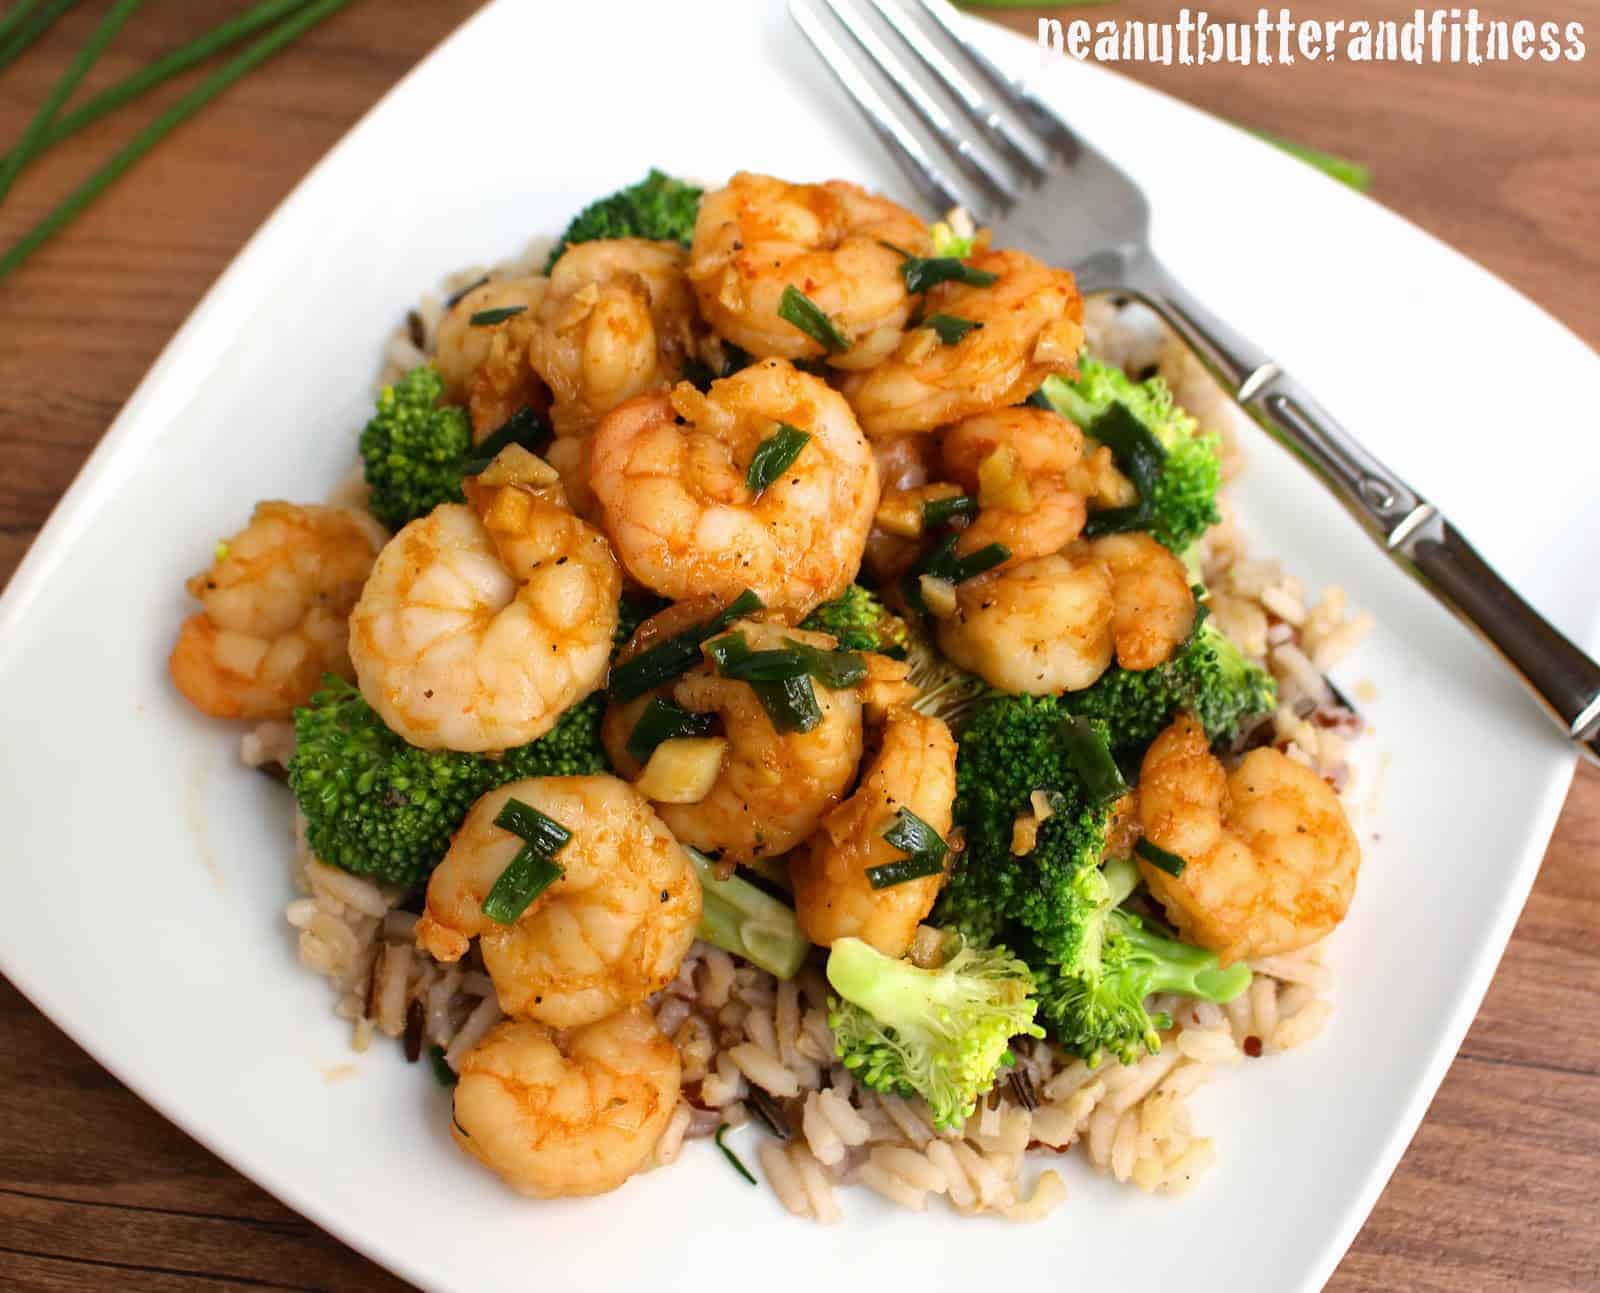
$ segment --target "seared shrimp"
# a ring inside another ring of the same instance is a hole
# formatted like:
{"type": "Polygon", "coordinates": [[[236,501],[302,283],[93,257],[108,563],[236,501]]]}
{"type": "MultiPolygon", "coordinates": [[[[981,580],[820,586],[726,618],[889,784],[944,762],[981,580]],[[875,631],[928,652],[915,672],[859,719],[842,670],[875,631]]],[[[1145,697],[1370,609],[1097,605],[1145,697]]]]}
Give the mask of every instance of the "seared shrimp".
{"type": "Polygon", "coordinates": [[[921,550],[922,506],[932,492],[955,493],[954,489],[939,490],[937,465],[938,445],[931,436],[908,434],[876,438],[869,442],[878,469],[881,491],[879,506],[866,545],[863,564],[876,579],[887,582],[899,576],[915,561],[921,550]]]}
{"type": "MultiPolygon", "coordinates": [[[[811,833],[826,812],[838,802],[853,781],[862,750],[861,702],[854,690],[831,690],[819,682],[813,685],[822,719],[809,731],[778,731],[749,683],[720,677],[704,666],[679,679],[670,689],[671,699],[688,711],[717,714],[729,745],[716,780],[706,797],[693,804],[658,804],[657,812],[680,841],[706,851],[717,851],[740,862],[784,854],[811,833]]],[[[780,648],[786,638],[829,650],[835,643],[829,636],[749,620],[736,622],[729,632],[741,632],[754,650],[780,648]]]]}
{"type": "Polygon", "coordinates": [[[868,436],[927,431],[971,415],[1022,403],[1049,375],[1074,373],[1082,340],[1082,301],[1071,273],[1048,267],[1019,251],[988,251],[969,259],[971,267],[999,276],[991,285],[977,286],[947,281],[926,293],[924,315],[946,314],[979,324],[954,345],[944,345],[932,329],[920,328],[907,333],[894,354],[871,370],[846,379],[844,389],[868,436]]]}
{"type": "Polygon", "coordinates": [[[1068,475],[1080,464],[1084,440],[1078,428],[1055,413],[1031,407],[1015,407],[967,417],[942,433],[942,454],[946,475],[962,484],[979,499],[980,511],[958,538],[955,552],[964,556],[998,542],[1009,551],[1011,565],[1058,552],[1081,534],[1087,515],[1084,498],[1068,483],[1068,475]]]}
{"type": "Polygon", "coordinates": [[[529,361],[529,344],[536,331],[537,312],[550,287],[542,275],[489,281],[464,294],[440,323],[435,363],[451,397],[467,403],[477,439],[488,435],[525,405],[542,412],[549,404],[549,393],[529,361]],[[471,323],[473,318],[493,309],[518,311],[496,324],[471,323]]]}
{"type": "Polygon", "coordinates": [[[1086,688],[1101,676],[1112,661],[1114,605],[1112,579],[1102,562],[1054,553],[957,584],[955,612],[937,624],[939,646],[951,660],[1000,689],[1015,694],[1045,695],[1086,688]]]}
{"type": "Polygon", "coordinates": [[[553,392],[552,422],[559,437],[587,433],[603,415],[637,394],[664,387],[678,379],[697,327],[693,294],[684,273],[687,255],[676,243],[631,238],[585,242],[570,247],[552,269],[548,292],[539,306],[529,354],[531,363],[553,392]]]}
{"type": "Polygon", "coordinates": [[[674,600],[701,593],[730,598],[749,587],[769,606],[800,614],[841,592],[856,575],[879,494],[873,457],[846,402],[825,383],[780,360],[768,360],[713,384],[708,395],[683,382],[670,393],[637,398],[608,415],[593,436],[590,482],[618,556],[635,580],[674,600]],[[790,464],[759,493],[753,493],[746,478],[754,453],[785,424],[810,436],[790,464]]]}
{"type": "Polygon", "coordinates": [[[259,503],[247,527],[220,545],[211,569],[190,579],[185,586],[204,608],[184,621],[169,660],[169,674],[180,692],[202,712],[218,718],[282,719],[310,699],[325,672],[351,678],[346,621],[384,540],[384,532],[368,515],[342,508],[271,501],[259,503]]]}
{"type": "Polygon", "coordinates": [[[882,836],[905,808],[946,837],[950,831],[956,786],[956,743],[944,721],[902,708],[888,715],[879,752],[868,766],[855,793],[826,816],[816,834],[789,858],[797,918],[808,940],[825,947],[842,937],[857,937],[889,956],[904,956],[921,921],[928,915],[945,880],[942,873],[875,890],[869,881],[868,870],[902,860],[905,855],[882,836]]]}
{"type": "Polygon", "coordinates": [[[915,255],[925,255],[930,241],[926,224],[899,205],[840,180],[817,185],[797,184],[742,171],[724,188],[705,195],[698,210],[689,270],[703,315],[714,331],[757,357],[824,358],[839,368],[859,369],[878,363],[896,347],[914,305],[900,272],[902,256],[886,242],[915,255]],[[850,344],[846,350],[834,354],[777,313],[789,286],[803,293],[826,314],[850,344]]]}
{"type": "Polygon", "coordinates": [[[1143,861],[1140,865],[1148,886],[1185,937],[1217,953],[1223,963],[1298,950],[1322,939],[1343,920],[1354,894],[1361,859],[1359,844],[1336,794],[1319,775],[1274,749],[1252,750],[1230,774],[1211,753],[1204,731],[1196,719],[1185,713],[1154,741],[1142,762],[1138,808],[1146,839],[1186,861],[1181,875],[1175,877],[1143,861]]]}
{"type": "Polygon", "coordinates": [[[1162,665],[1188,636],[1194,625],[1195,601],[1183,561],[1147,533],[1133,532],[1106,536],[1092,541],[1089,546],[1094,558],[1105,564],[1112,578],[1114,607],[1112,629],[1118,663],[1126,669],[1143,670],[1162,665]]]}
{"type": "Polygon", "coordinates": [[[519,483],[485,484],[511,450],[482,476],[465,482],[471,505],[447,504],[408,525],[384,548],[350,618],[350,649],[361,690],[389,727],[416,746],[467,751],[501,750],[527,743],[549,731],[561,714],[604,682],[617,618],[622,577],[604,537],[568,511],[554,471],[522,450],[531,477],[519,483]]]}
{"type": "Polygon", "coordinates": [[[525,779],[495,789],[476,802],[428,884],[425,913],[417,924],[417,942],[441,961],[458,961],[475,936],[503,1009],[554,1027],[576,1027],[641,1001],[671,981],[694,938],[701,909],[701,887],[687,856],[642,796],[618,778],[600,775],[525,779]],[[501,924],[483,913],[484,898],[524,845],[520,837],[495,825],[495,816],[513,798],[564,825],[572,836],[554,857],[563,874],[529,905],[514,924],[501,924]]]}
{"type": "Polygon", "coordinates": [[[557,1034],[534,1022],[502,1021],[463,1059],[453,1097],[452,1138],[464,1152],[486,1165],[518,1192],[540,1198],[595,1195],[616,1189],[649,1161],[678,1101],[681,1076],[680,1055],[646,1008],[638,1005],[569,1032],[557,1034]]]}

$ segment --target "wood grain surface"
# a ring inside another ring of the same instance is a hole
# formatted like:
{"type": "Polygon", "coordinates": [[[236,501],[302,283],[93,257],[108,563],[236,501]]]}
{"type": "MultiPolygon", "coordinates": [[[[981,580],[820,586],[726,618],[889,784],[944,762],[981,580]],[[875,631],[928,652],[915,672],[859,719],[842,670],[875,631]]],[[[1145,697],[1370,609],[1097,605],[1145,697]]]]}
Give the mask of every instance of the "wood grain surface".
{"type": "MultiPolygon", "coordinates": [[[[391,84],[476,7],[475,0],[359,0],[184,127],[0,292],[0,578],[7,577],[84,459],[166,341],[243,242],[310,166],[391,84]]],[[[1416,1140],[1330,1287],[1337,1290],[1540,1291],[1600,1288],[1600,952],[1600,774],[1577,776],[1536,887],[1483,1008],[1416,1140]]],[[[1322,63],[1284,68],[1129,68],[1134,76],[1235,121],[1368,162],[1376,173],[1375,197],[1496,271],[1595,345],[1600,333],[1600,12],[1592,0],[1541,0],[1538,9],[1495,14],[1590,22],[1588,62],[1427,67],[1322,63]]],[[[0,1289],[194,1292],[217,1287],[380,1291],[405,1286],[304,1222],[157,1116],[0,981],[0,1289]]],[[[7,245],[136,127],[144,107],[96,125],[30,170],[0,209],[0,245],[7,245]]],[[[242,7],[243,0],[151,0],[128,25],[89,83],[102,85],[242,7]]],[[[0,80],[0,140],[14,139],[105,6],[83,4],[0,80]]],[[[1407,17],[1411,0],[1301,0],[1299,17],[1407,17]]],[[[1076,15],[1168,17],[1171,0],[1133,0],[1076,15]]],[[[1210,5],[1213,18],[1251,18],[1256,6],[1230,2],[1210,5]]],[[[1027,32],[1044,9],[999,15],[1027,32]]],[[[27,895],[7,894],[13,920],[27,895]]]]}

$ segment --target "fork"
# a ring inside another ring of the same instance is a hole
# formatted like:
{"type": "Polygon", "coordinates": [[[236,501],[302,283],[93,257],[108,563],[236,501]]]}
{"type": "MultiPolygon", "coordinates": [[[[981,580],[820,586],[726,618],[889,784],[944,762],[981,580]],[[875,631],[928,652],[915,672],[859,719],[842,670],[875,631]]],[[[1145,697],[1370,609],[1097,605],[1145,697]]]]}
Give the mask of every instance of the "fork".
{"type": "Polygon", "coordinates": [[[1010,78],[962,36],[947,0],[789,0],[790,15],[925,200],[941,214],[959,205],[1003,239],[1073,269],[1083,291],[1116,291],[1144,302],[1177,331],[1246,411],[1318,476],[1385,552],[1503,657],[1585,758],[1600,766],[1600,667],[1524,601],[1439,511],[1367,450],[1266,354],[1208,310],[1158,261],[1149,246],[1150,206],[1136,182],[1085,141],[1023,82],[1010,78]],[[863,58],[894,90],[886,96],[859,61],[863,58]]]}

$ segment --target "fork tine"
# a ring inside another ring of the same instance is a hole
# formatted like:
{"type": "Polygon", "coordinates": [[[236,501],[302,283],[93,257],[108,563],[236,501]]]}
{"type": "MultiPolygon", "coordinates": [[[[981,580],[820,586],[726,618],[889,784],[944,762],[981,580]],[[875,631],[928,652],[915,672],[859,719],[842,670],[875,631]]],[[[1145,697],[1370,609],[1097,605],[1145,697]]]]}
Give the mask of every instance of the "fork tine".
{"type": "Polygon", "coordinates": [[[823,0],[830,11],[876,66],[885,74],[901,97],[926,127],[988,192],[992,205],[1008,206],[1019,196],[1014,178],[1004,165],[983,145],[963,134],[943,105],[922,87],[909,63],[875,32],[859,5],[851,0],[823,0]]]}
{"type": "Polygon", "coordinates": [[[940,215],[954,206],[978,207],[977,196],[939,165],[918,135],[897,115],[870,80],[866,78],[807,0],[789,0],[790,15],[837,81],[855,103],[879,139],[895,157],[913,185],[940,215]]]}
{"type": "MultiPolygon", "coordinates": [[[[1075,156],[1087,148],[1068,124],[1041,100],[1026,84],[1009,77],[986,55],[960,32],[952,18],[948,0],[914,0],[969,64],[977,70],[1010,109],[1019,115],[1033,131],[1053,148],[1069,156],[1075,156]]],[[[1039,157],[1040,170],[1048,168],[1048,157],[1039,157]]]]}
{"type": "MultiPolygon", "coordinates": [[[[896,0],[871,0],[875,7],[934,74],[981,124],[996,136],[1023,171],[1035,179],[1043,178],[1049,166],[1049,152],[1002,113],[996,112],[978,84],[962,70],[896,0]]],[[[958,33],[947,14],[940,11],[949,0],[917,0],[934,19],[957,51],[989,80],[1001,74],[958,33]]],[[[1016,91],[1002,78],[997,87],[1008,102],[1016,91]]]]}

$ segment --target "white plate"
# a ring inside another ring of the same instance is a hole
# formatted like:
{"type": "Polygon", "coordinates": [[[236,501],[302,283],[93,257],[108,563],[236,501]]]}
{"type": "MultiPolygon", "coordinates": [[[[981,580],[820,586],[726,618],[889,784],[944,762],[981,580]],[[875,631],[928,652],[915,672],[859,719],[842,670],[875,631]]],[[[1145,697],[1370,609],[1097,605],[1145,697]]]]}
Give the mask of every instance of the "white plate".
{"type": "MultiPolygon", "coordinates": [[[[1073,1170],[1069,1206],[1033,1228],[891,1213],[854,1191],[845,1224],[825,1231],[791,1221],[706,1148],[604,1200],[538,1205],[514,1197],[447,1143],[448,1104],[429,1076],[384,1047],[357,1062],[323,983],[298,970],[280,908],[288,894],[285,795],[236,763],[237,728],[199,721],[168,688],[163,661],[185,603],[181,585],[260,497],[320,498],[349,463],[381,340],[410,301],[454,266],[502,255],[650,166],[713,178],[745,165],[800,177],[850,176],[898,190],[897,177],[772,3],[670,4],[540,5],[500,2],[475,19],[398,88],[313,172],[243,252],[154,367],[53,518],[0,603],[0,831],[10,912],[0,964],[22,990],[127,1084],[242,1171],[351,1244],[429,1289],[696,1287],[758,1280],[761,1287],[993,1287],[1071,1267],[1073,1282],[1149,1290],[1196,1282],[1274,1293],[1316,1287],[1333,1268],[1399,1157],[1471,1019],[1525,896],[1562,798],[1572,758],[1490,656],[1376,555],[1341,512],[1273,446],[1259,444],[1240,500],[1264,550],[1283,553],[1313,586],[1339,581],[1382,625],[1341,681],[1373,680],[1375,745],[1391,766],[1360,828],[1371,843],[1356,908],[1337,941],[1338,1009],[1326,1038],[1303,1051],[1228,1073],[1201,1102],[1221,1163],[1188,1198],[1149,1198],[1073,1170]]],[[[1499,282],[1384,211],[1207,117],[1102,72],[1060,64],[1047,83],[1070,117],[1149,188],[1163,256],[1223,315],[1266,344],[1402,471],[1425,486],[1563,629],[1595,648],[1595,572],[1570,558],[1600,551],[1600,442],[1569,413],[1600,397],[1600,365],[1578,341],[1499,282]]],[[[1019,67],[1037,59],[1025,44],[983,28],[983,43],[1019,67]]]]}

